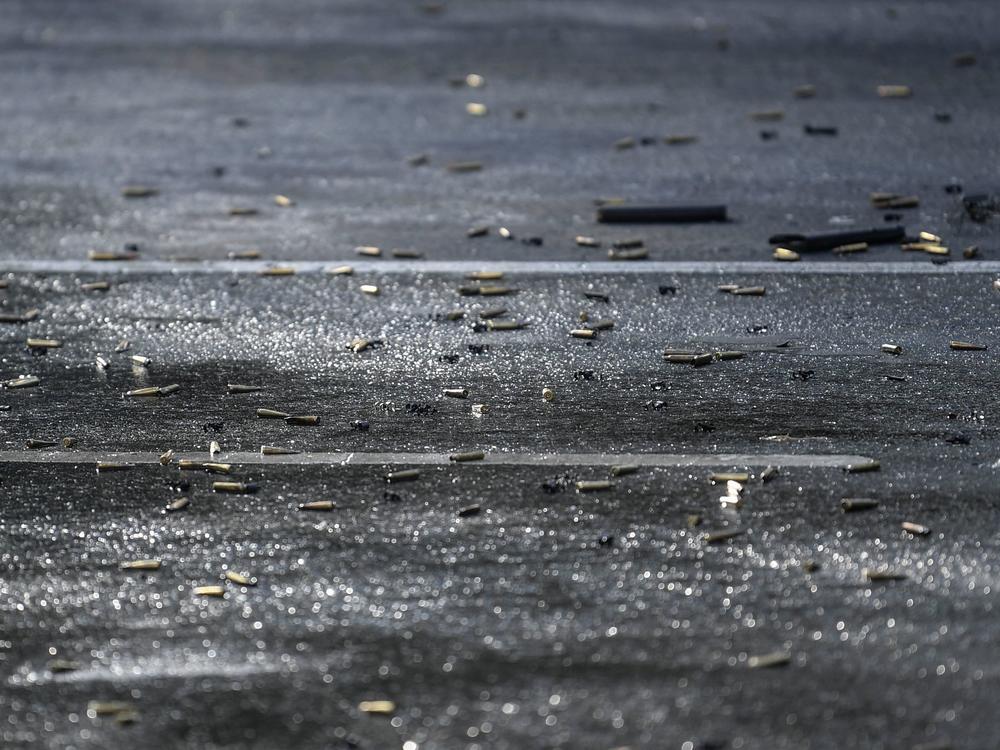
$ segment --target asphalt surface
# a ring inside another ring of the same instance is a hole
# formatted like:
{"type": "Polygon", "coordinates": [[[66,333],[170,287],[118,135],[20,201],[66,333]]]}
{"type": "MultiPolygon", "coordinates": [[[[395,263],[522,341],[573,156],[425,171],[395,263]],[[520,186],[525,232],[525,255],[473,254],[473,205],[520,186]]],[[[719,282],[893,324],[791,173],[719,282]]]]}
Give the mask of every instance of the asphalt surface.
{"type": "Polygon", "coordinates": [[[418,3],[35,0],[0,3],[0,316],[0,455],[0,747],[7,748],[780,748],[995,748],[1000,726],[991,700],[1000,680],[995,613],[998,566],[997,217],[965,206],[969,194],[995,195],[997,8],[978,2],[530,2],[418,3]],[[885,245],[854,254],[808,253],[797,263],[772,262],[770,235],[899,226],[940,235],[949,256],[885,245]],[[596,200],[636,203],[726,203],[730,221],[712,224],[598,225],[596,200]],[[664,350],[742,353],[698,366],[665,361],[664,350]],[[609,260],[611,242],[639,238],[649,254],[638,261],[609,260]],[[715,472],[747,472],[738,508],[719,501],[728,488],[715,472]],[[918,196],[918,207],[873,207],[872,191],[918,196]],[[259,408],[318,417],[314,425],[258,417],[259,408]],[[181,468],[189,460],[228,464],[226,475],[181,468]],[[879,98],[880,84],[911,85],[910,98],[879,98]],[[125,251],[135,260],[90,261],[90,251],[125,251]],[[843,498],[876,500],[871,510],[843,512],[843,498]],[[460,293],[475,285],[509,287],[496,297],[460,293]],[[255,489],[240,495],[213,490],[219,480],[255,489]],[[726,284],[765,289],[761,296],[720,292],[726,284]],[[457,174],[448,163],[474,160],[482,170],[457,174]],[[57,339],[57,348],[27,348],[27,338],[57,339]],[[807,135],[804,125],[837,127],[836,135],[807,135]],[[134,560],[157,561],[156,570],[122,569],[134,560]],[[357,245],[382,247],[382,257],[358,256],[357,245]],[[504,278],[474,282],[468,274],[493,270],[504,278]],[[477,451],[482,461],[454,462],[451,454],[477,451]],[[490,322],[520,321],[519,330],[490,330],[490,322]],[[252,577],[253,586],[224,579],[227,570],[252,577]],[[150,196],[126,197],[127,185],[152,188],[150,196]],[[198,595],[204,585],[223,585],[223,597],[198,595]]]}

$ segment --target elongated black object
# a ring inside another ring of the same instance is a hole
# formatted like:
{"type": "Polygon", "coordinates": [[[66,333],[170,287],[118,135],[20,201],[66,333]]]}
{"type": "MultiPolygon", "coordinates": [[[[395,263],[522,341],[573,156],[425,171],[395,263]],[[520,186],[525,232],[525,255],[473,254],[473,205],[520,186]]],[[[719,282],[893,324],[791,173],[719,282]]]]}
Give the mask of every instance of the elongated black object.
{"type": "Polygon", "coordinates": [[[870,245],[885,244],[901,241],[905,238],[905,227],[901,226],[887,228],[830,233],[810,235],[794,234],[778,234],[769,238],[770,244],[783,246],[796,251],[813,251],[826,250],[845,245],[865,242],[870,245]]]}
{"type": "Polygon", "coordinates": [[[597,221],[603,223],[678,223],[723,222],[727,220],[726,205],[708,205],[706,206],[603,206],[597,209],[597,221]]]}

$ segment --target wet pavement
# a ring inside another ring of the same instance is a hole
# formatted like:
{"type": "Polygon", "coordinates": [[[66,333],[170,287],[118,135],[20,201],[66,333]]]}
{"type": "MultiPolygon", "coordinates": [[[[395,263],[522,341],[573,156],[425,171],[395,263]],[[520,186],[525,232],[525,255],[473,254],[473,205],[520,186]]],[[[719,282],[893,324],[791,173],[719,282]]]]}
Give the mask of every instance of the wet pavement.
{"type": "Polygon", "coordinates": [[[0,746],[15,748],[754,748],[993,748],[1000,727],[990,700],[1000,672],[996,651],[998,398],[994,116],[997,10],[983,3],[655,2],[297,3],[5,2],[0,82],[0,582],[0,746]],[[899,226],[942,236],[925,251],[887,243],[856,253],[806,252],[798,263],[773,262],[770,236],[899,226]],[[727,205],[728,222],[615,226],[594,221],[598,202],[727,205]],[[609,259],[612,242],[641,238],[645,258],[609,259]],[[917,207],[876,208],[871,192],[918,196],[917,207]],[[258,416],[258,408],[317,418],[310,424],[258,416]],[[880,98],[881,84],[911,85],[908,98],[880,98]],[[92,251],[136,254],[135,260],[89,261],[92,251]],[[668,361],[664,352],[704,355],[697,363],[668,361]],[[460,160],[482,163],[474,173],[446,169],[460,160]],[[845,513],[844,498],[878,503],[845,513]],[[150,196],[126,197],[125,186],[151,187],[150,196]],[[357,255],[357,245],[381,247],[381,257],[357,255]]]}

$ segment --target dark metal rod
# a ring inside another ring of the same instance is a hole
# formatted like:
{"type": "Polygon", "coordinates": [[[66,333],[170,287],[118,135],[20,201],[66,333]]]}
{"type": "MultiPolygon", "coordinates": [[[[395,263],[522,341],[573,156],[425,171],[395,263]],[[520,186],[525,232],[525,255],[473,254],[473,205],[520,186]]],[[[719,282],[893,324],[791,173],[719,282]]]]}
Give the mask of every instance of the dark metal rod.
{"type": "Polygon", "coordinates": [[[707,206],[604,206],[597,209],[597,221],[603,223],[678,223],[719,222],[727,220],[725,205],[709,205],[707,206]]]}
{"type": "Polygon", "coordinates": [[[772,236],[769,240],[770,244],[781,245],[793,250],[801,251],[826,250],[845,245],[865,242],[870,245],[886,244],[903,240],[905,236],[905,228],[901,226],[886,228],[810,235],[792,234],[781,234],[772,236]]]}

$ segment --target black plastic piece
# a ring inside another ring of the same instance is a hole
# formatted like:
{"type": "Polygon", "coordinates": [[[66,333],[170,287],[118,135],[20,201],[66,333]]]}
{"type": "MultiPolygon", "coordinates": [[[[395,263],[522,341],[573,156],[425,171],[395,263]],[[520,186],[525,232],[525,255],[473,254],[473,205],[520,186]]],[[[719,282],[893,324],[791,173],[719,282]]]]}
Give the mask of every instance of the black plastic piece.
{"type": "Polygon", "coordinates": [[[727,220],[726,205],[708,205],[706,206],[603,206],[597,209],[597,221],[603,223],[684,223],[723,222],[727,220]]]}

